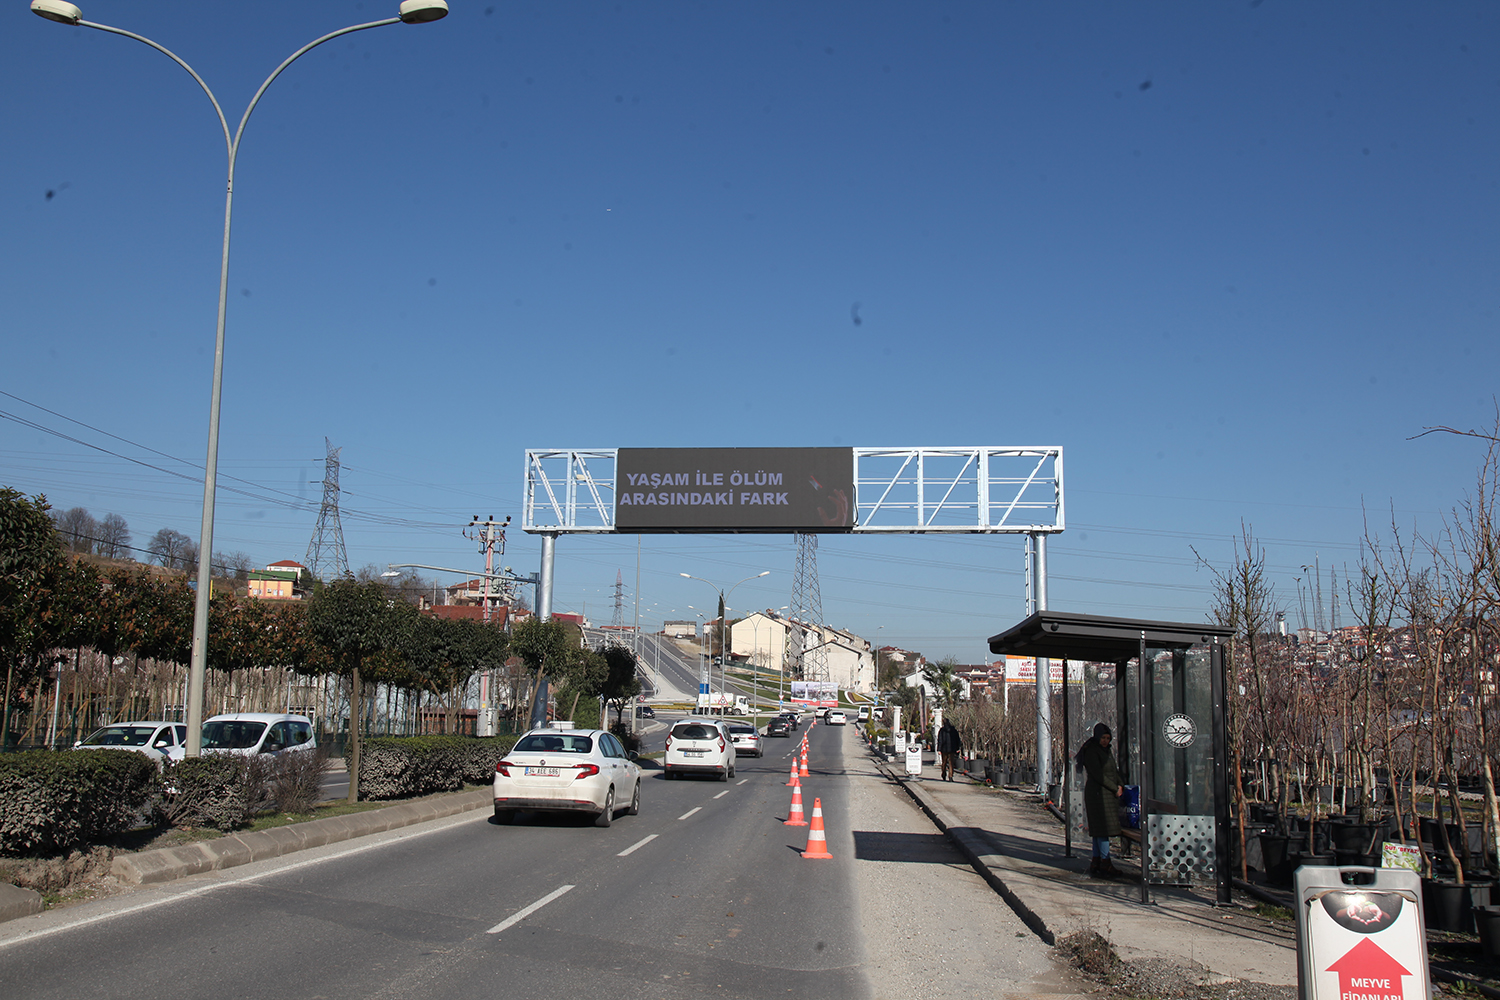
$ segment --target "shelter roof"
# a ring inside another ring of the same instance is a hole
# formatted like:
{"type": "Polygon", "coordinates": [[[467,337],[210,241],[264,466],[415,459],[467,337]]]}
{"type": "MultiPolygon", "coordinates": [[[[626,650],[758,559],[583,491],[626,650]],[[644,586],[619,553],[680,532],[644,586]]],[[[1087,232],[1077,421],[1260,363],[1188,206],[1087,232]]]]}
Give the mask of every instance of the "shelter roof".
{"type": "Polygon", "coordinates": [[[1102,662],[1118,662],[1138,656],[1142,635],[1148,647],[1181,648],[1197,644],[1223,640],[1233,634],[1232,629],[1210,624],[1167,622],[1109,617],[1054,611],[1039,611],[1007,630],[989,638],[990,653],[1102,662]]]}

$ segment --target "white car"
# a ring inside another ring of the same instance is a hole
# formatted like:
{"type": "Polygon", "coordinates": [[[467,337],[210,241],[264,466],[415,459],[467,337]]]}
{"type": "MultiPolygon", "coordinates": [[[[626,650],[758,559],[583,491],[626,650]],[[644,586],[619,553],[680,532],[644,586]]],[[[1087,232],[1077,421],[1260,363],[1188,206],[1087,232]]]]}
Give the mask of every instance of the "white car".
{"type": "Polygon", "coordinates": [[[308,752],[316,750],[316,739],[311,720],[304,716],[279,713],[230,713],[215,716],[204,722],[201,731],[201,749],[205,752],[220,752],[250,756],[263,753],[308,752]]]}
{"type": "Polygon", "coordinates": [[[125,749],[137,751],[160,763],[169,760],[181,760],[185,754],[187,728],[184,724],[158,720],[129,722],[104,726],[74,745],[74,749],[125,749]]]}
{"type": "Polygon", "coordinates": [[[857,722],[865,722],[869,720],[870,716],[870,708],[867,706],[861,706],[857,711],[857,722]]]}
{"type": "Polygon", "coordinates": [[[847,724],[847,716],[845,712],[841,710],[829,710],[826,715],[825,720],[828,725],[832,725],[843,726],[847,724]]]}
{"type": "Polygon", "coordinates": [[[493,783],[495,821],[510,824],[518,811],[574,813],[591,814],[597,827],[609,827],[622,802],[625,815],[637,815],[640,807],[640,770],[635,753],[627,751],[615,735],[597,729],[535,729],[524,734],[497,765],[493,783]]]}
{"type": "Polygon", "coordinates": [[[666,738],[666,746],[663,762],[665,774],[668,779],[694,773],[713,775],[726,782],[735,775],[736,751],[726,723],[721,720],[698,718],[682,720],[674,724],[666,738]]]}

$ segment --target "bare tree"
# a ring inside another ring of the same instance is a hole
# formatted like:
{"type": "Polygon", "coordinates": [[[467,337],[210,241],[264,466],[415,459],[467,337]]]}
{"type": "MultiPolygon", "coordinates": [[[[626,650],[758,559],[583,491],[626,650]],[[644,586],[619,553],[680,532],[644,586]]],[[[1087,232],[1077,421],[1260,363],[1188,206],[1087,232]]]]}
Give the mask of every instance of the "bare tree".
{"type": "Polygon", "coordinates": [[[55,519],[58,531],[65,545],[73,552],[92,554],[95,550],[98,528],[98,523],[86,508],[74,507],[56,515],[55,519]]]}
{"type": "Polygon", "coordinates": [[[129,548],[131,536],[126,520],[118,514],[109,513],[98,524],[96,553],[106,558],[124,558],[129,548]]]}
{"type": "Polygon", "coordinates": [[[162,528],[157,531],[148,544],[147,552],[160,565],[169,569],[188,570],[196,561],[196,553],[193,541],[188,536],[169,528],[162,528]]]}
{"type": "Polygon", "coordinates": [[[219,572],[227,575],[231,575],[239,582],[244,582],[248,580],[249,573],[256,569],[258,565],[249,554],[242,551],[237,551],[229,554],[215,553],[213,561],[214,568],[219,572]]]}

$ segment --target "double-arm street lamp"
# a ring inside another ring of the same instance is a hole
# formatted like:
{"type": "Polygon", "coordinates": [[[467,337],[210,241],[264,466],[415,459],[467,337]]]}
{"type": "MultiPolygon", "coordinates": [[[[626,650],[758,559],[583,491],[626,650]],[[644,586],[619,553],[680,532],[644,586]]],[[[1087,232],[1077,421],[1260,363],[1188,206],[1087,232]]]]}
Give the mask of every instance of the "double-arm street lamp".
{"type": "Polygon", "coordinates": [[[232,136],[217,98],[195,70],[174,53],[148,38],[119,28],[83,20],[79,6],[59,0],[31,0],[31,11],[46,19],[67,25],[87,27],[132,38],[160,51],[188,72],[208,96],[218,117],[226,143],[228,163],[219,297],[200,541],[186,715],[188,757],[200,753],[211,572],[219,424],[226,314],[232,201],[236,157],[247,120],[270,84],[296,59],[325,42],[352,32],[399,23],[424,23],[441,19],[449,13],[446,0],[402,0],[396,17],[346,27],[313,40],[285,59],[266,79],[253,96],[232,136]]]}
{"type": "Polygon", "coordinates": [[[745,582],[767,576],[771,571],[762,572],[746,578],[733,585],[725,592],[708,580],[683,572],[678,575],[685,578],[694,579],[709,585],[719,597],[719,617],[721,628],[721,671],[720,686],[721,692],[727,693],[727,662],[729,654],[729,646],[727,642],[727,599],[734,589],[745,582]]]}

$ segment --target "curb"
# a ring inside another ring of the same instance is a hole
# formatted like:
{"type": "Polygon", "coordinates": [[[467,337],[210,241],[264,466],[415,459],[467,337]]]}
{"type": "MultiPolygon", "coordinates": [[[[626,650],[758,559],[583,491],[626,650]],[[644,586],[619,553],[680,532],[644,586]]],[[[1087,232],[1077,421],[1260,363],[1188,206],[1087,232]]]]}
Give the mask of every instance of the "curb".
{"type": "Polygon", "coordinates": [[[987,842],[971,828],[957,825],[956,819],[938,803],[928,801],[912,783],[886,765],[885,761],[877,755],[871,754],[876,765],[897,783],[940,830],[944,832],[966,858],[971,866],[1005,901],[1028,928],[1049,946],[1056,946],[1055,935],[1040,916],[1033,911],[1002,879],[996,869],[1003,867],[1002,856],[991,853],[987,842]]]}
{"type": "Polygon", "coordinates": [[[128,885],[157,884],[200,873],[234,867],[368,835],[379,833],[486,807],[494,801],[491,789],[479,789],[438,798],[398,804],[364,813],[320,819],[257,832],[234,834],[188,845],[115,856],[111,873],[128,885]]]}
{"type": "Polygon", "coordinates": [[[40,913],[45,908],[41,895],[33,890],[20,888],[7,883],[0,882],[0,922],[40,913]]]}

